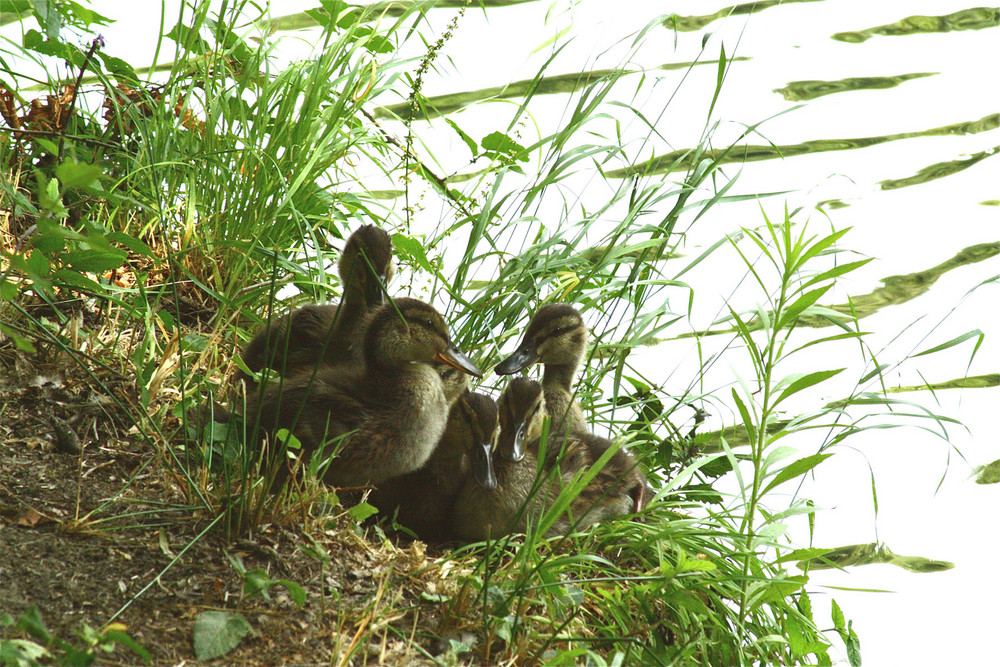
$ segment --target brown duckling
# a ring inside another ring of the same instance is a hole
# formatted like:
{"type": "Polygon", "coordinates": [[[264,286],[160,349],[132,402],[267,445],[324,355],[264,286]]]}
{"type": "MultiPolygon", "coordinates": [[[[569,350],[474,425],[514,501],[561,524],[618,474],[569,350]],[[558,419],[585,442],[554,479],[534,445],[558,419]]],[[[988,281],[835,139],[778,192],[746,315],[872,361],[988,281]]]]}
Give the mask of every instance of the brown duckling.
{"type": "Polygon", "coordinates": [[[387,480],[370,494],[368,501],[386,515],[395,515],[398,523],[410,529],[426,542],[442,542],[451,537],[447,517],[463,484],[469,479],[486,489],[495,488],[496,484],[493,468],[491,452],[497,429],[497,407],[492,399],[482,394],[466,391],[452,406],[445,431],[435,450],[423,467],[403,476],[387,480]]]}
{"type": "MultiPolygon", "coordinates": [[[[373,311],[384,303],[384,285],[390,281],[394,272],[392,239],[387,232],[373,225],[363,225],[348,238],[337,266],[345,292],[340,304],[305,305],[273,321],[252,339],[241,355],[248,368],[255,372],[269,367],[285,378],[305,368],[313,369],[323,361],[330,364],[360,359],[361,352],[359,344],[367,319],[373,311]]],[[[247,376],[240,370],[236,375],[246,381],[247,376]]]]}
{"type": "MultiPolygon", "coordinates": [[[[466,482],[456,500],[452,517],[453,530],[461,538],[475,541],[498,537],[513,532],[526,530],[529,515],[538,517],[555,503],[563,487],[571,483],[613,445],[610,441],[590,434],[552,434],[547,441],[544,455],[540,450],[543,444],[540,438],[545,417],[545,400],[541,384],[522,378],[513,378],[501,398],[499,406],[500,433],[495,464],[497,488],[492,491],[466,482]]],[[[618,449],[571,503],[567,514],[559,517],[545,535],[550,537],[581,529],[607,518],[639,511],[646,505],[646,483],[635,459],[625,449],[618,449]]]]}
{"type": "MultiPolygon", "coordinates": [[[[304,460],[325,446],[332,444],[337,452],[324,472],[325,482],[342,487],[375,484],[416,470],[427,461],[445,429],[450,407],[442,378],[432,362],[446,363],[462,372],[482,377],[474,363],[453,345],[443,318],[433,307],[417,299],[400,298],[381,307],[372,317],[363,339],[363,364],[333,366],[323,365],[317,370],[307,369],[250,397],[248,415],[259,415],[261,429],[272,436],[280,429],[287,429],[299,440],[304,460]]],[[[288,474],[287,466],[280,466],[279,482],[288,474]]]]}
{"type": "Polygon", "coordinates": [[[544,364],[542,384],[544,391],[547,411],[553,422],[553,431],[568,430],[584,433],[590,430],[585,420],[581,407],[574,398],[573,385],[574,378],[585,354],[588,340],[588,330],[578,311],[570,304],[556,303],[542,306],[532,318],[517,349],[494,369],[498,375],[508,375],[516,373],[535,363],[544,364]]]}

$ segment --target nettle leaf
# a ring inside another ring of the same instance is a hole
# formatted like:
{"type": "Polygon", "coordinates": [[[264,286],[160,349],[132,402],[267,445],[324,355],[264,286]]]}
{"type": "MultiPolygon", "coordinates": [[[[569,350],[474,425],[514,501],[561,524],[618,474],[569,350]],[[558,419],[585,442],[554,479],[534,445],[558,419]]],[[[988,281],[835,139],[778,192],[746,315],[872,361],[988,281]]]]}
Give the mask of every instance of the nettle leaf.
{"type": "Polygon", "coordinates": [[[203,54],[209,51],[209,46],[207,42],[200,37],[198,30],[179,23],[178,22],[165,36],[171,39],[183,48],[190,51],[195,54],[203,54]]]}
{"type": "Polygon", "coordinates": [[[59,181],[67,188],[75,189],[88,187],[100,178],[103,174],[103,169],[98,165],[80,162],[70,159],[65,161],[56,168],[56,175],[59,181]]]}
{"type": "Polygon", "coordinates": [[[492,152],[523,162],[528,162],[527,149],[506,135],[498,131],[487,136],[480,142],[484,150],[492,152]]]}
{"type": "Polygon", "coordinates": [[[393,243],[396,250],[413,260],[420,266],[429,272],[433,273],[435,272],[427,256],[424,248],[420,241],[411,237],[396,232],[393,236],[393,243]]]}
{"type": "Polygon", "coordinates": [[[236,647],[246,634],[253,632],[252,628],[243,616],[237,613],[225,611],[203,611],[196,616],[194,628],[193,639],[195,654],[198,660],[203,661],[211,660],[226,654],[236,647]]]}
{"type": "Polygon", "coordinates": [[[97,55],[101,60],[105,69],[108,73],[121,79],[135,82],[139,79],[132,66],[127,62],[119,58],[108,55],[98,50],[97,55]]]}
{"type": "Polygon", "coordinates": [[[282,579],[272,582],[276,585],[284,586],[288,592],[289,596],[296,604],[300,608],[304,606],[306,601],[306,593],[303,587],[298,584],[297,583],[287,579],[282,579]]]}
{"type": "Polygon", "coordinates": [[[52,40],[57,40],[62,27],[62,21],[56,3],[45,0],[32,0],[31,4],[34,12],[39,23],[45,30],[47,39],[52,40]]]}

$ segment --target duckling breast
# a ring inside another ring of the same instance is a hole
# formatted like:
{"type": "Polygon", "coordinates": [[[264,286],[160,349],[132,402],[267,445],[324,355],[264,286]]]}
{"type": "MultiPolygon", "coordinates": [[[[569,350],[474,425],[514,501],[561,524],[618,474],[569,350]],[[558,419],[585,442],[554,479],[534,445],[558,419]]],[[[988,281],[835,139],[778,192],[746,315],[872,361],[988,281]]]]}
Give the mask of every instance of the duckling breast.
{"type": "Polygon", "coordinates": [[[392,423],[387,426],[399,431],[404,444],[396,453],[399,468],[405,473],[421,467],[430,458],[446,428],[449,411],[449,405],[440,376],[437,371],[427,364],[415,363],[410,365],[404,381],[405,391],[399,398],[399,409],[388,416],[392,423]]]}

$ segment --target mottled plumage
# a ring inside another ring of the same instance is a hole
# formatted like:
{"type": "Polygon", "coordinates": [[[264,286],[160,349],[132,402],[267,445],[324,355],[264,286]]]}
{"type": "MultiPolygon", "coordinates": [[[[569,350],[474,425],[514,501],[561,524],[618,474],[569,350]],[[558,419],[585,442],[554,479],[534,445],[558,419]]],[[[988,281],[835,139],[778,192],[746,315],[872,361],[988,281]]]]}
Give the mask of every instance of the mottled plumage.
{"type": "Polygon", "coordinates": [[[432,455],[421,468],[411,473],[384,481],[369,497],[369,501],[385,515],[395,515],[398,523],[414,531],[421,539],[431,542],[445,541],[451,536],[447,517],[461,488],[468,481],[488,489],[496,485],[490,453],[497,430],[497,407],[493,400],[484,395],[466,391],[452,406],[445,431],[432,455]]]}
{"type": "Polygon", "coordinates": [[[308,459],[323,446],[325,456],[337,451],[324,474],[324,481],[337,486],[373,485],[417,469],[427,461],[444,431],[449,411],[449,397],[435,362],[445,363],[465,373],[481,375],[473,363],[452,344],[443,318],[431,306],[415,299],[401,298],[382,306],[373,316],[363,338],[363,364],[322,366],[318,370],[306,369],[250,398],[248,415],[259,415],[261,426],[273,442],[278,429],[288,429],[301,442],[303,459],[308,459]]]}
{"type": "MultiPolygon", "coordinates": [[[[467,482],[456,499],[452,519],[453,529],[459,538],[469,540],[493,539],[509,533],[526,529],[529,517],[537,521],[546,510],[554,505],[563,488],[592,466],[614,443],[588,433],[552,433],[544,444],[541,438],[545,414],[545,401],[541,384],[522,378],[513,378],[499,401],[500,433],[495,468],[497,487],[491,491],[467,482]],[[523,457],[517,458],[518,440],[526,440],[523,457]]],[[[547,532],[549,537],[581,529],[604,519],[641,510],[645,503],[645,479],[635,459],[624,449],[619,449],[571,502],[568,512],[557,519],[547,532]]]]}

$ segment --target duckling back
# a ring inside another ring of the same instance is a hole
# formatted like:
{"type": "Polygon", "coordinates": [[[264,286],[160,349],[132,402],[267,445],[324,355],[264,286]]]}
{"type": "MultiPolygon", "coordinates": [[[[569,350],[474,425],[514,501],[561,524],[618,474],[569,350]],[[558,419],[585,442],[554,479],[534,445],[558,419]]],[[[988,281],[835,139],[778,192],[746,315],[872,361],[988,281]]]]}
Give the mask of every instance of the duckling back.
{"type": "MultiPolygon", "coordinates": [[[[360,360],[360,341],[370,315],[384,302],[382,290],[393,274],[392,239],[386,232],[373,225],[364,225],[355,231],[346,243],[338,265],[345,294],[340,303],[303,306],[275,320],[256,334],[241,354],[244,362],[253,373],[269,367],[285,378],[305,369],[313,369],[321,363],[333,364],[360,360]]],[[[249,378],[239,371],[237,377],[244,380],[249,378]]]]}

